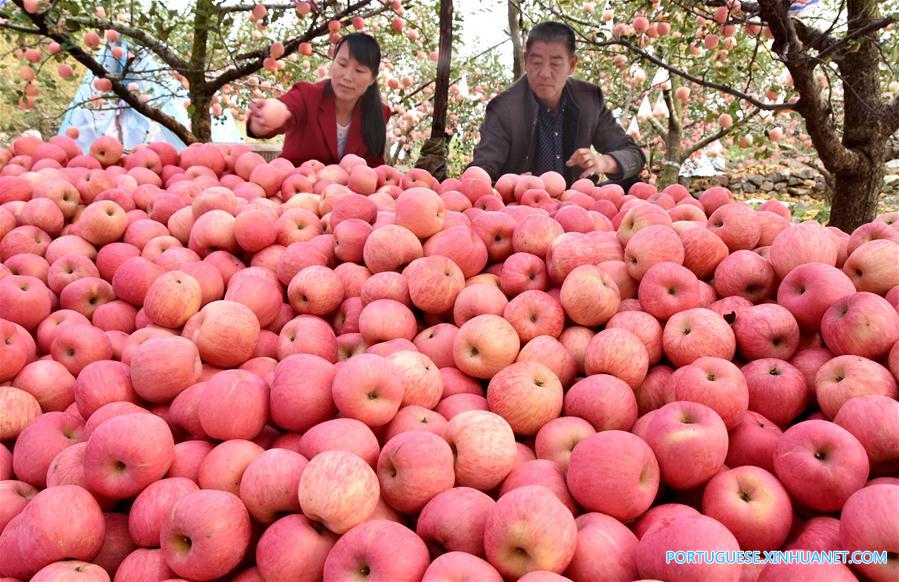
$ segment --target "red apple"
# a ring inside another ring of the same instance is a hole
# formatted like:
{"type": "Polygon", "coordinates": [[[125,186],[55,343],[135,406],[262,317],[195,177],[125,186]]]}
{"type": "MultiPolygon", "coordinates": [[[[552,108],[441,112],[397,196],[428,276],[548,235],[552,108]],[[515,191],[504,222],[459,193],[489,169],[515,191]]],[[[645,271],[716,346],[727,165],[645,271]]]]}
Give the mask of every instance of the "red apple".
{"type": "Polygon", "coordinates": [[[899,425],[899,403],[893,398],[877,395],[869,395],[850,398],[840,409],[834,418],[834,423],[852,433],[866,449],[873,473],[894,473],[899,459],[899,453],[894,446],[899,425]]]}
{"type": "Polygon", "coordinates": [[[800,334],[798,324],[792,314],[785,308],[777,304],[765,304],[754,306],[740,311],[737,315],[733,327],[739,353],[748,360],[764,358],[775,358],[787,361],[794,355],[798,347],[800,334]]]}
{"type": "Polygon", "coordinates": [[[240,496],[252,517],[259,523],[268,524],[275,522],[281,513],[299,512],[300,508],[297,493],[300,477],[308,461],[305,457],[296,452],[283,449],[273,448],[263,453],[250,463],[241,478],[240,487],[240,496]]]}
{"type": "Polygon", "coordinates": [[[560,302],[566,313],[575,323],[587,326],[594,326],[606,323],[617,310],[620,304],[620,296],[618,287],[606,271],[596,265],[582,265],[572,270],[562,284],[560,295],[560,302]]]}
{"type": "Polygon", "coordinates": [[[368,519],[375,509],[380,492],[377,476],[370,466],[354,454],[342,451],[324,451],[309,461],[302,473],[299,485],[299,501],[303,514],[311,520],[320,521],[331,531],[338,534],[343,534],[368,519]]]}
{"type": "Polygon", "coordinates": [[[172,507],[163,524],[160,537],[162,554],[167,565],[179,576],[195,579],[209,580],[223,576],[233,570],[241,561],[249,545],[251,536],[251,524],[247,510],[238,497],[228,492],[202,490],[191,493],[177,501],[172,507]]]}
{"type": "Polygon", "coordinates": [[[681,515],[663,519],[655,526],[646,531],[637,546],[636,561],[639,575],[647,579],[672,580],[688,580],[711,579],[722,581],[736,582],[740,580],[743,566],[725,561],[694,561],[682,558],[671,560],[665,557],[670,551],[681,552],[738,552],[742,549],[735,537],[724,525],[712,518],[702,515],[681,515]]]}
{"type": "Polygon", "coordinates": [[[779,426],[786,426],[806,409],[807,401],[807,389],[804,376],[799,370],[787,362],[776,358],[757,359],[745,365],[741,371],[746,380],[749,397],[749,409],[766,417],[779,426]]]}
{"type": "Polygon", "coordinates": [[[630,433],[614,430],[608,430],[586,437],[575,446],[570,458],[567,474],[568,487],[576,501],[588,511],[597,511],[626,522],[640,515],[650,507],[657,493],[659,484],[659,465],[650,447],[641,439],[630,433]]]}
{"type": "Polygon", "coordinates": [[[585,357],[585,369],[588,375],[604,373],[616,376],[635,389],[643,382],[648,370],[648,353],[644,344],[638,337],[626,329],[618,328],[608,328],[595,335],[588,345],[585,357]]]}
{"type": "Polygon", "coordinates": [[[175,336],[154,337],[138,346],[130,357],[131,381],[134,392],[142,398],[151,402],[163,403],[169,402],[185,389],[197,382],[202,371],[202,366],[197,348],[191,341],[175,336]]]}
{"type": "Polygon", "coordinates": [[[769,262],[755,252],[744,250],[740,250],[724,258],[718,265],[714,272],[714,287],[720,297],[740,296],[754,303],[760,303],[770,296],[775,287],[775,271],[769,262]]]}
{"type": "Polygon", "coordinates": [[[320,423],[303,434],[296,450],[309,459],[326,450],[339,450],[355,454],[375,469],[380,449],[378,439],[369,427],[358,420],[347,418],[337,418],[320,423]]]}
{"type": "Polygon", "coordinates": [[[157,325],[168,328],[179,328],[201,308],[202,292],[200,284],[195,278],[184,272],[176,270],[161,274],[149,288],[145,296],[143,305],[144,311],[150,320],[157,325]]]}
{"type": "Polygon", "coordinates": [[[111,499],[123,499],[135,496],[151,483],[162,478],[170,468],[174,453],[174,441],[170,429],[164,420],[152,414],[125,414],[105,421],[94,430],[88,439],[84,462],[85,480],[92,491],[111,499]]]}
{"type": "Polygon", "coordinates": [[[544,365],[534,362],[518,362],[508,366],[495,375],[490,381],[487,391],[487,398],[490,410],[504,418],[516,434],[528,436],[535,435],[542,426],[554,418],[558,417],[562,409],[563,389],[558,377],[544,365]]]}
{"type": "Polygon", "coordinates": [[[408,283],[409,295],[413,305],[426,313],[433,314],[441,314],[451,310],[458,295],[465,287],[464,275],[459,267],[449,258],[440,255],[418,258],[411,262],[403,271],[403,275],[408,283]]]}
{"type": "MultiPolygon", "coordinates": [[[[899,486],[884,484],[868,486],[854,493],[846,502],[842,509],[840,523],[840,535],[848,551],[886,552],[888,557],[895,554],[899,537],[899,527],[892,518],[895,514],[894,509],[899,503],[899,486]]],[[[894,579],[899,571],[895,561],[888,558],[886,563],[858,564],[857,569],[872,580],[883,581],[894,579]]]]}
{"type": "Polygon", "coordinates": [[[638,578],[636,559],[636,552],[638,540],[634,533],[616,519],[601,513],[593,512],[581,515],[576,520],[578,531],[577,545],[574,556],[564,573],[573,580],[588,580],[611,579],[630,580],[638,578]]]}
{"type": "Polygon", "coordinates": [[[18,550],[30,572],[36,572],[49,564],[66,558],[87,561],[92,560],[102,548],[105,526],[101,510],[93,496],[84,488],[73,485],[62,485],[44,490],[33,497],[21,515],[22,520],[18,537],[18,550]]]}
{"type": "Polygon", "coordinates": [[[899,314],[883,297],[867,292],[859,292],[840,298],[825,311],[821,321],[821,335],[828,349],[837,355],[850,354],[875,359],[885,356],[899,338],[899,314]]]}
{"type": "Polygon", "coordinates": [[[396,270],[410,263],[424,254],[422,245],[416,235],[403,226],[390,224],[374,229],[366,239],[363,250],[364,265],[373,273],[396,270]]]}
{"type": "Polygon", "coordinates": [[[223,300],[210,303],[187,321],[182,334],[196,344],[201,358],[208,364],[223,367],[231,367],[240,365],[252,357],[260,332],[259,321],[251,310],[242,304],[236,302],[223,300]]]}
{"type": "Polygon", "coordinates": [[[717,520],[724,525],[734,534],[743,550],[771,550],[781,548],[790,531],[793,520],[793,510],[789,494],[775,477],[764,469],[748,465],[721,472],[711,479],[705,488],[702,500],[703,513],[717,520]]]}
{"type": "Polygon", "coordinates": [[[265,451],[262,447],[251,441],[236,439],[223,442],[217,445],[204,456],[198,470],[197,481],[201,489],[214,489],[231,493],[237,496],[241,479],[248,466],[265,451]]]}
{"type": "Polygon", "coordinates": [[[755,248],[761,235],[760,228],[755,212],[747,203],[733,202],[719,207],[710,214],[707,223],[707,228],[721,238],[732,252],[739,250],[747,250],[755,248]]]}
{"type": "Polygon", "coordinates": [[[256,562],[258,571],[263,580],[290,580],[307,581],[317,580],[322,577],[325,559],[338,537],[302,515],[289,515],[280,519],[267,528],[260,538],[256,548],[256,562]]]}
{"type": "Polygon", "coordinates": [[[214,375],[207,383],[198,406],[198,418],[203,431],[208,436],[219,440],[240,439],[250,440],[256,438],[261,432],[269,417],[269,388],[264,379],[254,373],[243,370],[224,370],[214,375]]]}
{"type": "Polygon", "coordinates": [[[693,273],[685,267],[672,262],[660,262],[649,268],[640,282],[638,290],[638,297],[642,309],[660,320],[666,320],[677,312],[682,311],[700,306],[700,290],[699,281],[693,273]]]}
{"type": "Polygon", "coordinates": [[[899,269],[896,265],[899,261],[899,232],[893,240],[873,240],[863,244],[853,251],[843,264],[842,270],[853,282],[857,290],[883,295],[893,287],[899,284],[899,269]]]}
{"type": "Polygon", "coordinates": [[[855,292],[855,287],[850,279],[842,272],[834,267],[820,263],[806,263],[793,268],[780,284],[777,294],[777,302],[792,313],[803,331],[814,333],[819,331],[822,317],[827,309],[838,300],[855,292]]]}
{"type": "Polygon", "coordinates": [[[479,410],[470,410],[451,417],[444,436],[454,452],[456,480],[458,486],[471,487],[481,490],[488,490],[500,484],[512,469],[515,462],[516,450],[513,431],[507,422],[501,417],[493,413],[479,410]]]}
{"type": "Polygon", "coordinates": [[[864,486],[869,474],[869,465],[866,450],[851,433],[833,423],[822,420],[808,420],[791,426],[778,440],[774,455],[774,467],[776,476],[796,501],[807,507],[821,511],[838,511],[852,494],[864,486]]]}
{"type": "Polygon", "coordinates": [[[332,397],[332,386],[336,372],[333,364],[317,356],[305,354],[286,356],[276,367],[270,390],[270,408],[273,421],[280,427],[287,430],[304,431],[334,416],[336,409],[332,397]],[[300,392],[294,388],[301,382],[306,388],[300,392]]]}
{"type": "Polygon", "coordinates": [[[832,266],[836,265],[838,248],[825,228],[813,221],[807,221],[800,224],[792,225],[777,236],[772,243],[770,260],[779,278],[783,279],[796,266],[806,263],[822,263],[832,266]]]}
{"type": "Polygon", "coordinates": [[[528,573],[537,570],[544,570],[557,573],[564,571],[573,557],[577,543],[577,526],[571,513],[550,490],[541,486],[525,486],[511,491],[502,496],[491,510],[485,527],[484,544],[487,558],[503,576],[519,578],[528,573]]]}
{"type": "Polygon", "coordinates": [[[396,224],[406,228],[420,238],[425,239],[442,230],[446,210],[444,202],[437,193],[426,188],[415,187],[404,191],[396,200],[396,224]]]}
{"type": "Polygon", "coordinates": [[[399,582],[413,582],[421,580],[428,566],[429,560],[428,551],[423,541],[413,532],[401,524],[386,520],[379,519],[361,523],[350,530],[336,542],[325,560],[323,579],[328,580],[347,579],[356,575],[369,576],[375,579],[399,582]],[[391,539],[391,544],[386,546],[377,542],[384,539],[391,539]]]}
{"type": "Polygon", "coordinates": [[[504,368],[515,361],[520,349],[520,340],[515,330],[510,323],[501,317],[495,315],[485,314],[473,318],[460,327],[453,342],[453,352],[455,364],[462,372],[478,378],[487,379],[491,378],[504,368]]]}
{"type": "Polygon", "coordinates": [[[194,481],[181,477],[163,479],[155,482],[146,487],[136,498],[128,515],[127,530],[134,543],[143,547],[158,547],[160,543],[160,535],[162,527],[168,513],[176,502],[187,495],[200,489],[194,481]]]}
{"type": "Polygon", "coordinates": [[[637,405],[633,390],[627,383],[617,377],[602,373],[596,373],[576,382],[564,396],[564,412],[566,416],[579,417],[589,422],[596,431],[610,430],[630,430],[637,418],[637,405]]]}
{"type": "Polygon", "coordinates": [[[336,407],[345,416],[360,420],[373,427],[382,426],[390,421],[397,413],[403,398],[403,383],[397,376],[397,370],[388,359],[371,354],[364,354],[349,359],[340,366],[334,378],[332,392],[336,407]]]}
{"type": "Polygon", "coordinates": [[[736,348],[736,340],[733,331],[724,318],[711,310],[703,308],[694,308],[673,315],[666,323],[662,337],[662,343],[666,356],[676,366],[686,366],[704,355],[729,360],[733,358],[736,348]]]}
{"type": "Polygon", "coordinates": [[[678,489],[688,489],[704,483],[716,474],[724,464],[728,446],[728,436],[726,427],[720,416],[708,406],[693,402],[678,401],[666,405],[655,411],[646,429],[646,441],[658,459],[662,480],[671,487],[678,489]]]}
{"type": "Polygon", "coordinates": [[[76,416],[63,412],[48,412],[37,417],[23,429],[16,440],[13,450],[13,471],[17,478],[36,487],[45,487],[47,471],[56,455],[64,449],[82,441],[83,422],[76,416]]]}
{"type": "Polygon", "coordinates": [[[465,580],[476,580],[484,582],[500,582],[504,579],[490,563],[469,553],[461,552],[448,552],[433,560],[423,575],[422,582],[461,582],[465,580]]]}
{"type": "Polygon", "coordinates": [[[814,391],[821,410],[827,418],[833,419],[845,403],[855,397],[869,395],[880,395],[895,399],[899,394],[895,379],[888,370],[876,362],[859,356],[845,355],[836,357],[821,366],[815,376],[814,391]]]}
{"type": "Polygon", "coordinates": [[[388,504],[399,512],[407,514],[418,513],[436,495],[451,488],[455,480],[452,451],[446,441],[434,434],[423,431],[412,431],[399,434],[386,443],[379,456],[377,471],[383,497],[388,504]]]}

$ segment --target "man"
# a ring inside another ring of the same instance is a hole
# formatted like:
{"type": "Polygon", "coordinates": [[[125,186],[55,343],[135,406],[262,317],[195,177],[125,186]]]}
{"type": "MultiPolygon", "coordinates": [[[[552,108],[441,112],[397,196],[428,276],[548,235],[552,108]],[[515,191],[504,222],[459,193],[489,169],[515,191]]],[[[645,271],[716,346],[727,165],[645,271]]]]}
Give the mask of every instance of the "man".
{"type": "Polygon", "coordinates": [[[571,77],[577,63],[574,31],[567,25],[555,22],[543,22],[531,29],[526,42],[525,61],[526,75],[489,102],[471,165],[484,168],[494,181],[506,173],[531,173],[538,175],[548,171],[555,171],[563,175],[569,185],[577,179],[602,174],[611,182],[620,184],[626,189],[635,182],[645,163],[645,156],[640,148],[618,124],[605,103],[602,91],[598,86],[571,77]]]}

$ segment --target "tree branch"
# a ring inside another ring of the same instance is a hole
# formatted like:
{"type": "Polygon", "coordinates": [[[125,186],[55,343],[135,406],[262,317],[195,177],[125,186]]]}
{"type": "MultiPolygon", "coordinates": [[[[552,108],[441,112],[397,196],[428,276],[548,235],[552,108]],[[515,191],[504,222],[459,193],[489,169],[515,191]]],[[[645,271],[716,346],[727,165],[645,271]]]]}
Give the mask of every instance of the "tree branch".
{"type": "Polygon", "coordinates": [[[14,24],[7,21],[2,21],[0,24],[0,28],[4,28],[10,30],[26,34],[37,35],[42,33],[37,29],[33,29],[19,25],[14,24]]]}
{"type": "MultiPolygon", "coordinates": [[[[224,13],[245,12],[249,12],[253,10],[256,4],[241,4],[239,5],[234,5],[218,7],[217,12],[224,13]]],[[[266,7],[267,10],[291,10],[295,9],[295,3],[287,4],[276,4],[272,3],[270,4],[262,3],[262,5],[266,7]]]]}
{"type": "Polygon", "coordinates": [[[653,127],[659,134],[664,135],[669,131],[653,116],[649,116],[648,120],[653,127]]]}
{"type": "Polygon", "coordinates": [[[755,108],[748,114],[736,122],[729,128],[722,128],[717,132],[704,138],[682,151],[680,163],[682,162],[695,152],[728,135],[740,127],[746,125],[749,121],[760,113],[761,109],[755,108]]]}
{"type": "Polygon", "coordinates": [[[187,72],[190,66],[188,62],[175,53],[173,49],[165,43],[154,37],[144,30],[117,22],[90,17],[71,16],[66,18],[66,22],[79,24],[86,27],[105,29],[113,29],[124,35],[134,39],[153,52],[165,63],[171,68],[183,73],[187,72]]]}
{"type": "MultiPolygon", "coordinates": [[[[110,78],[112,85],[112,91],[130,106],[134,110],[148,118],[161,124],[172,131],[184,142],[188,144],[197,141],[195,136],[175,119],[156,108],[143,103],[121,80],[110,78]]],[[[45,15],[41,14],[28,14],[29,17],[36,27],[41,35],[57,42],[64,47],[66,52],[92,72],[95,77],[107,77],[108,71],[90,55],[64,35],[50,30],[45,15]]]]}
{"type": "MultiPolygon", "coordinates": [[[[246,57],[247,62],[230,69],[208,82],[208,87],[213,94],[223,86],[260,70],[263,66],[264,59],[268,56],[269,51],[266,47],[236,58],[246,57]]],[[[323,21],[313,28],[310,28],[302,35],[284,43],[285,52],[283,56],[288,56],[297,51],[300,44],[325,34],[328,30],[328,21],[323,21]]],[[[371,4],[373,0],[360,0],[348,5],[333,17],[337,20],[343,20],[363,7],[371,4]]],[[[384,6],[381,11],[387,10],[389,6],[384,6]]]]}
{"type": "Polygon", "coordinates": [[[789,3],[784,3],[779,0],[759,0],[761,18],[767,23],[775,38],[772,48],[791,74],[794,86],[800,97],[794,107],[806,121],[806,128],[825,166],[833,173],[845,172],[862,166],[861,154],[842,145],[840,137],[836,127],[832,108],[823,100],[821,86],[814,74],[816,63],[810,56],[804,53],[804,46],[799,37],[793,20],[788,13],[789,3]]]}
{"type": "Polygon", "coordinates": [[[796,19],[792,19],[799,39],[806,48],[812,48],[818,51],[817,58],[823,60],[846,48],[851,41],[886,27],[895,22],[895,18],[891,15],[869,23],[839,39],[835,39],[830,35],[817,30],[796,19]]]}
{"type": "Polygon", "coordinates": [[[691,82],[741,99],[763,110],[776,111],[791,110],[795,109],[795,105],[790,103],[774,104],[764,102],[753,96],[725,85],[697,77],[673,66],[627,41],[621,40],[612,40],[601,42],[590,42],[595,46],[602,46],[619,45],[660,67],[691,82]]]}
{"type": "Polygon", "coordinates": [[[899,96],[896,96],[890,104],[886,106],[883,116],[883,123],[886,128],[887,136],[899,131],[899,96]]]}

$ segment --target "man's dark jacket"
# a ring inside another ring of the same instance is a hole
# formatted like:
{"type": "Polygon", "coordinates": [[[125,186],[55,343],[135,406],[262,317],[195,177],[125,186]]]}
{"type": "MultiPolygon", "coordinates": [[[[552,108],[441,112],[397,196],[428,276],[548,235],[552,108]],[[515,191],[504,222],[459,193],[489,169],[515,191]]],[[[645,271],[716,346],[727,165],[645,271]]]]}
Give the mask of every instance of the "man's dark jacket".
{"type": "MultiPolygon", "coordinates": [[[[488,103],[485,118],[480,130],[480,142],[476,147],[471,165],[484,168],[494,181],[506,173],[523,174],[534,170],[537,141],[537,126],[538,106],[525,75],[510,87],[488,103]]],[[[564,118],[563,139],[563,157],[566,162],[577,148],[593,146],[598,152],[611,155],[618,162],[620,173],[606,176],[613,183],[630,183],[641,172],[645,163],[645,156],[640,148],[619,125],[606,105],[601,89],[593,84],[570,77],[565,86],[569,99],[564,118]]],[[[578,179],[584,170],[576,166],[565,168],[564,176],[569,185],[578,179]]]]}

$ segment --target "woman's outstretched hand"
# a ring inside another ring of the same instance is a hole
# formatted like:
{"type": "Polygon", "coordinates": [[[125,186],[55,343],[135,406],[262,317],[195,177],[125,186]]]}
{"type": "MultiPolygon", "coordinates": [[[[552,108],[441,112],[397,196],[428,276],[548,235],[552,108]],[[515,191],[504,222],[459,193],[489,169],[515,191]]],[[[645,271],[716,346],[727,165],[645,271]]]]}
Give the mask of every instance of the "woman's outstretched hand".
{"type": "Polygon", "coordinates": [[[250,128],[252,132],[258,136],[266,136],[274,134],[287,123],[291,115],[286,105],[282,102],[276,99],[256,99],[251,102],[249,107],[250,119],[250,128]]]}

